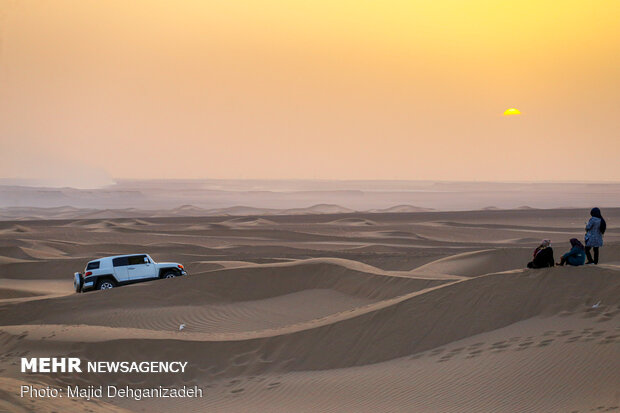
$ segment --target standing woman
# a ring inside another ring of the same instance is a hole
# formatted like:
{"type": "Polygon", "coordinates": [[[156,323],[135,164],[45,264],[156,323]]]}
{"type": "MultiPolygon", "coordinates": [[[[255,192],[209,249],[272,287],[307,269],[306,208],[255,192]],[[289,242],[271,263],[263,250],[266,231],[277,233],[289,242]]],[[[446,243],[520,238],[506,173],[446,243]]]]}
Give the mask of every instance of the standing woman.
{"type": "Polygon", "coordinates": [[[598,264],[599,258],[599,248],[603,246],[603,235],[606,230],[606,222],[602,216],[599,208],[593,208],[591,211],[591,217],[586,226],[586,232],[585,239],[586,245],[585,249],[587,257],[587,264],[598,264]],[[590,252],[592,248],[594,251],[594,259],[590,252]]]}

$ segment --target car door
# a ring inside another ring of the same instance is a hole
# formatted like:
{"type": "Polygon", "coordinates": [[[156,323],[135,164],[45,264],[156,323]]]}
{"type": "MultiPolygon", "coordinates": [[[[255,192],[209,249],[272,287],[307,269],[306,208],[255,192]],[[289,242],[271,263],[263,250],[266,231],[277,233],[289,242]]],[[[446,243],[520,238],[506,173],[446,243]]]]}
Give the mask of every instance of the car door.
{"type": "Polygon", "coordinates": [[[150,278],[155,278],[155,266],[149,259],[146,255],[137,255],[135,256],[130,256],[128,260],[129,264],[127,268],[128,272],[129,280],[136,280],[150,278]]]}
{"type": "Polygon", "coordinates": [[[119,282],[125,282],[129,280],[128,271],[128,257],[118,257],[113,259],[113,269],[115,278],[119,282]]]}

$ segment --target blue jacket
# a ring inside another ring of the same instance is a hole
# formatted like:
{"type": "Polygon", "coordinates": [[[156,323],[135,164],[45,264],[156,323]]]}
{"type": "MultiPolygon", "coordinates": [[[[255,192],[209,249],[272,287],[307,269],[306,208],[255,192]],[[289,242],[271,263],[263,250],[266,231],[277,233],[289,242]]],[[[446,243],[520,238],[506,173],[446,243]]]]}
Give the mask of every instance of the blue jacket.
{"type": "Polygon", "coordinates": [[[568,265],[577,266],[584,265],[586,257],[585,252],[582,248],[575,246],[561,258],[565,258],[568,265]]]}
{"type": "Polygon", "coordinates": [[[596,217],[591,217],[589,221],[586,226],[585,245],[591,247],[603,247],[603,235],[600,230],[601,220],[596,217]]]}

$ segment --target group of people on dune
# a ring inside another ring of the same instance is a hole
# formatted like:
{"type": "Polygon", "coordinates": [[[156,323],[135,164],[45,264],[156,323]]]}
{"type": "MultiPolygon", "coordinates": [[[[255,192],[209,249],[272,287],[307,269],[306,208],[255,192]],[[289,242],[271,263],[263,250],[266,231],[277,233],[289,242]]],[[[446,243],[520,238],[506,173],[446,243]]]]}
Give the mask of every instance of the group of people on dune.
{"type": "Polygon", "coordinates": [[[546,239],[534,250],[533,256],[533,260],[527,264],[527,268],[541,268],[566,265],[578,266],[586,264],[598,264],[599,258],[599,248],[603,246],[603,237],[607,226],[599,208],[593,208],[590,213],[591,217],[588,222],[585,228],[586,232],[585,237],[585,247],[579,239],[575,238],[570,239],[571,249],[563,255],[558,263],[555,262],[550,240],[546,239]],[[594,255],[590,254],[593,249],[594,255]]]}

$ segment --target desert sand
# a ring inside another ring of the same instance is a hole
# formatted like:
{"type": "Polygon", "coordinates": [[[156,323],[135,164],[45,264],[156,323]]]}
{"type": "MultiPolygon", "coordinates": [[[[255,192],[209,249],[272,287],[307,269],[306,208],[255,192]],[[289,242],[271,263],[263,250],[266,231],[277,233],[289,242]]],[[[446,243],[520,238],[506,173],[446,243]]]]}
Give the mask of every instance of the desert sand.
{"type": "Polygon", "coordinates": [[[604,209],[609,225],[599,266],[524,269],[541,238],[552,238],[556,259],[569,248],[569,237],[583,237],[587,209],[522,209],[449,212],[303,213],[261,216],[159,217],[0,221],[0,411],[191,412],[579,412],[620,410],[620,226],[620,209],[604,209]],[[183,262],[190,276],[123,287],[108,291],[77,294],[72,291],[72,272],[83,270],[87,261],[101,256],[146,252],[156,260],[183,262]],[[58,399],[50,402],[18,397],[18,385],[25,382],[45,385],[110,384],[137,386],[202,386],[205,396],[199,399],[155,400],[102,399],[93,401],[58,399]],[[186,373],[153,375],[21,374],[18,359],[27,356],[80,357],[85,360],[188,360],[186,373]]]}

